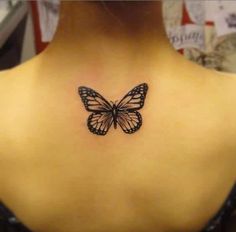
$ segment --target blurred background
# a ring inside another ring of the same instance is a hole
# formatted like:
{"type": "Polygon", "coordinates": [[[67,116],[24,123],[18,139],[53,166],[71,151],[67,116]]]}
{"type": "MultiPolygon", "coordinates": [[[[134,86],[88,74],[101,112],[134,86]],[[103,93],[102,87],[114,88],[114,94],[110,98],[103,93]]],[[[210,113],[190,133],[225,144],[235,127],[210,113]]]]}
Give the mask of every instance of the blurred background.
{"type": "Polygon", "coordinates": [[[0,70],[8,69],[28,60],[42,51],[52,39],[57,26],[59,14],[59,0],[37,1],[13,0],[0,0],[0,70]]]}
{"type": "MultiPolygon", "coordinates": [[[[174,47],[187,58],[208,68],[215,69],[221,71],[236,73],[236,1],[213,0],[165,0],[163,3],[163,13],[167,34],[174,47]]],[[[24,62],[42,51],[52,39],[56,29],[59,15],[59,0],[40,0],[36,1],[14,0],[0,0],[0,70],[4,70],[24,62]]]]}

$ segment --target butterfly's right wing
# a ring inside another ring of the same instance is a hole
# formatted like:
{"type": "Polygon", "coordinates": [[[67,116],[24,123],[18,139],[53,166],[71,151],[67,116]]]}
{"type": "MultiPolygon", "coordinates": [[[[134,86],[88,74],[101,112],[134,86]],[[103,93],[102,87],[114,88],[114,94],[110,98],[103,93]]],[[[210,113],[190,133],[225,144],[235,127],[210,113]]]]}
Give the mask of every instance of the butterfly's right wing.
{"type": "Polygon", "coordinates": [[[148,89],[148,85],[145,83],[139,85],[134,88],[124,96],[122,100],[118,103],[117,107],[119,111],[126,111],[133,112],[138,110],[142,108],[144,104],[146,96],[148,89]]]}
{"type": "Polygon", "coordinates": [[[111,112],[98,112],[96,113],[92,113],[89,117],[87,123],[87,125],[90,131],[95,134],[100,135],[104,135],[107,133],[113,122],[113,117],[111,112]]]}
{"type": "Polygon", "coordinates": [[[124,132],[128,134],[131,134],[137,131],[142,125],[142,119],[141,114],[137,111],[132,112],[124,111],[120,111],[119,113],[118,111],[117,122],[124,132]]]}
{"type": "Polygon", "coordinates": [[[85,107],[87,111],[92,112],[107,112],[112,110],[112,107],[110,103],[98,93],[92,89],[87,87],[82,86],[77,90],[79,90],[79,94],[85,107]]]}

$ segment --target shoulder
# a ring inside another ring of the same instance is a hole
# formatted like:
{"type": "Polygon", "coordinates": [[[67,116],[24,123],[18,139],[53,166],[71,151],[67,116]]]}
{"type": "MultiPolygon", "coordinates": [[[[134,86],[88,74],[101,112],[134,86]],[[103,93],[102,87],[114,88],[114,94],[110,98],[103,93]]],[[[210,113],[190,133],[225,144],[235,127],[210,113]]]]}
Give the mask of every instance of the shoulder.
{"type": "Polygon", "coordinates": [[[11,146],[8,139],[7,140],[8,136],[9,133],[7,123],[7,118],[10,118],[9,111],[10,100],[9,96],[10,78],[9,71],[1,71],[0,74],[0,152],[0,187],[1,185],[0,192],[0,199],[2,199],[5,184],[7,177],[6,178],[6,173],[8,165],[6,163],[6,157],[7,157],[6,153],[9,147],[11,146]]]}
{"type": "MultiPolygon", "coordinates": [[[[7,71],[0,72],[0,107],[1,111],[0,116],[0,131],[4,131],[3,136],[7,137],[6,136],[14,133],[14,126],[17,122],[17,119],[21,117],[22,110],[25,102],[28,98],[29,89],[29,85],[30,77],[26,78],[27,73],[25,69],[19,67],[11,69],[7,71]]],[[[1,144],[1,137],[0,142],[1,146],[1,144]]]]}
{"type": "Polygon", "coordinates": [[[20,90],[24,81],[18,78],[21,71],[17,69],[12,69],[7,71],[1,71],[0,74],[0,187],[1,185],[0,192],[0,199],[2,195],[2,191],[4,191],[4,187],[10,177],[8,176],[14,171],[15,165],[18,163],[14,161],[16,157],[15,157],[17,141],[17,137],[14,135],[18,134],[19,126],[19,120],[16,120],[20,117],[22,104],[20,104],[21,98],[20,90]]]}
{"type": "MultiPolygon", "coordinates": [[[[202,131],[210,132],[205,134],[207,135],[206,140],[212,140],[216,144],[222,145],[221,149],[225,151],[219,150],[212,153],[211,158],[215,158],[219,155],[218,159],[226,161],[235,167],[236,163],[236,154],[235,156],[236,147],[236,74],[225,73],[207,69],[189,62],[186,62],[186,68],[181,67],[181,72],[176,73],[179,75],[181,73],[181,81],[178,82],[181,86],[180,90],[176,96],[179,98],[184,99],[185,106],[191,107],[192,111],[186,115],[193,115],[191,122],[197,124],[202,123],[203,128],[200,127],[202,131]],[[220,157],[221,152],[225,155],[220,157]]],[[[234,176],[236,181],[236,172],[235,168],[231,168],[231,176],[234,176]]]]}
{"type": "MultiPolygon", "coordinates": [[[[219,93],[223,104],[224,104],[224,108],[222,109],[229,110],[224,112],[228,112],[233,115],[236,116],[236,78],[236,74],[227,73],[219,72],[213,72],[214,76],[213,78],[217,79],[216,80],[216,89],[217,89],[219,93]]],[[[236,119],[236,118],[235,116],[235,121],[236,119]]]]}
{"type": "Polygon", "coordinates": [[[11,103],[12,99],[10,96],[11,96],[11,89],[12,81],[8,71],[2,71],[4,72],[0,72],[0,112],[0,132],[1,130],[0,137],[0,147],[2,152],[2,147],[6,140],[5,140],[7,136],[7,119],[11,117],[10,115],[9,108],[11,107],[11,103]]]}
{"type": "MultiPolygon", "coordinates": [[[[223,125],[222,136],[222,138],[225,142],[225,149],[228,149],[228,153],[232,155],[230,155],[233,167],[235,167],[236,163],[236,154],[235,156],[236,145],[235,140],[236,142],[236,74],[227,73],[221,72],[214,72],[215,77],[217,81],[217,83],[216,88],[219,93],[219,100],[218,107],[220,108],[219,112],[221,117],[221,125],[223,125]]],[[[235,168],[233,168],[235,175],[235,182],[236,180],[236,172],[235,168]]]]}

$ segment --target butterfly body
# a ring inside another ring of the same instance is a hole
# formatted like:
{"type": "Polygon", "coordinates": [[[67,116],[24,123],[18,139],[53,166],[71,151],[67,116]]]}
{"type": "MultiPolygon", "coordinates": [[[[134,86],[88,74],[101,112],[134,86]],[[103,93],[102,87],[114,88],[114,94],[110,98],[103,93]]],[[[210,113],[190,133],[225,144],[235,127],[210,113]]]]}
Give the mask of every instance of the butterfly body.
{"type": "Polygon", "coordinates": [[[114,129],[117,129],[117,124],[118,110],[117,105],[115,103],[111,103],[113,104],[112,107],[112,113],[113,121],[114,129]]]}
{"type": "Polygon", "coordinates": [[[82,86],[83,87],[79,87],[79,94],[85,107],[87,111],[88,111],[93,113],[88,117],[87,124],[88,127],[91,132],[98,135],[105,135],[113,123],[115,130],[118,124],[122,129],[125,133],[130,134],[134,133],[141,127],[142,123],[142,119],[141,114],[137,111],[143,107],[148,87],[145,83],[139,85],[126,94],[118,104],[113,102],[109,103],[107,100],[94,90],[90,88],[82,86]]]}

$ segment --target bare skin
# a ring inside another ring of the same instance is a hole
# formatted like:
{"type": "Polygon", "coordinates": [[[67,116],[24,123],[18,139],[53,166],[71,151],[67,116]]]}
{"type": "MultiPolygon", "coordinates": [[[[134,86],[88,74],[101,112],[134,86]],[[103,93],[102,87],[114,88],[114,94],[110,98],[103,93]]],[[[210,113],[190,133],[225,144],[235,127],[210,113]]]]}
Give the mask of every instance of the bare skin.
{"type": "Polygon", "coordinates": [[[105,5],[98,3],[73,1],[62,3],[61,20],[54,40],[45,51],[31,60],[13,69],[0,73],[0,131],[0,198],[19,218],[22,222],[35,232],[198,232],[217,211],[227,196],[235,181],[236,147],[236,75],[229,76],[205,69],[188,61],[172,49],[166,37],[162,23],[160,2],[135,2],[129,3],[115,2],[105,5]],[[140,130],[132,135],[125,135],[121,129],[111,128],[106,136],[100,137],[90,133],[85,125],[88,115],[77,92],[78,86],[87,86],[99,91],[106,98],[113,101],[118,100],[132,88],[143,82],[148,83],[149,89],[145,105],[142,110],[143,124],[140,130]]]}

